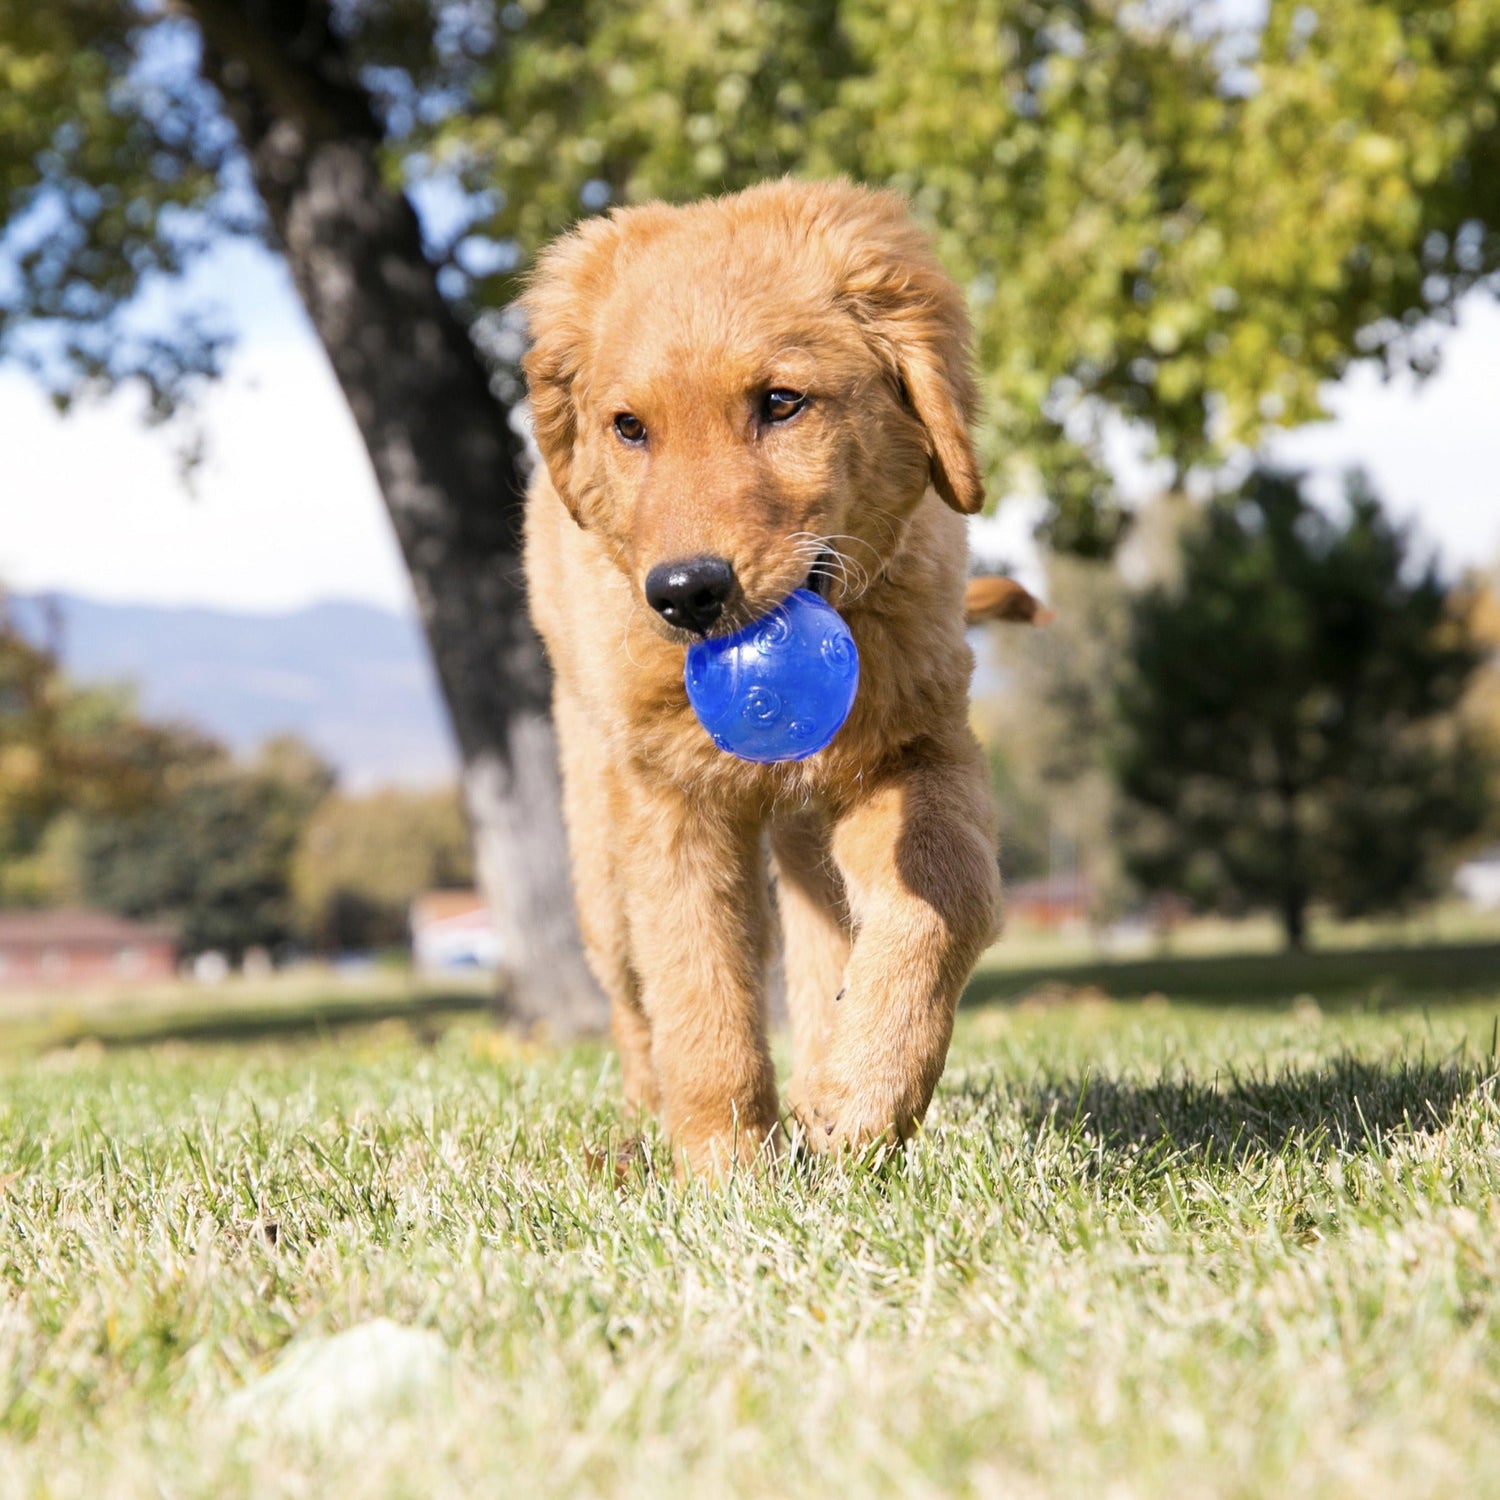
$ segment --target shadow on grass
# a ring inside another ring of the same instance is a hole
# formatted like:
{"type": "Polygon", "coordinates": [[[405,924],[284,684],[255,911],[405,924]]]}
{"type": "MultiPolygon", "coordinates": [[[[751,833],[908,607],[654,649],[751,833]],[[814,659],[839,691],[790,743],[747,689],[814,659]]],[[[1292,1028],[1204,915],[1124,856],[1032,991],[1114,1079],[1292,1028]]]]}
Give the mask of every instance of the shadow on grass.
{"type": "Polygon", "coordinates": [[[112,1048],[150,1045],[167,1041],[236,1043],[317,1035],[393,1020],[409,1021],[418,1026],[436,1025],[456,1015],[495,1010],[495,998],[478,993],[452,992],[410,997],[385,997],[362,1000],[336,999],[289,1006],[202,1008],[178,1012],[158,1011],[139,1016],[75,1024],[49,1032],[47,1039],[53,1046],[88,1041],[112,1048]]]}
{"type": "Polygon", "coordinates": [[[1493,1058],[1483,1062],[1413,1060],[1367,1062],[1345,1055],[1315,1069],[1286,1070],[1278,1073],[1226,1072],[1206,1081],[1183,1076],[1148,1082],[1092,1076],[1043,1082],[1024,1097],[1021,1106],[1031,1131],[1076,1130],[1111,1148],[1165,1148],[1175,1153],[1233,1160],[1294,1145],[1312,1155],[1382,1149],[1388,1135],[1424,1135],[1441,1130],[1464,1104],[1497,1085],[1493,1058]]]}
{"type": "Polygon", "coordinates": [[[1160,993],[1175,1001],[1215,1005],[1287,1003],[1303,995],[1314,995],[1321,1004],[1368,1009],[1500,995],[1500,943],[1236,955],[1175,957],[987,970],[976,973],[965,992],[965,1005],[983,1005],[1018,1000],[1048,984],[1096,990],[1113,999],[1132,999],[1160,993]]]}

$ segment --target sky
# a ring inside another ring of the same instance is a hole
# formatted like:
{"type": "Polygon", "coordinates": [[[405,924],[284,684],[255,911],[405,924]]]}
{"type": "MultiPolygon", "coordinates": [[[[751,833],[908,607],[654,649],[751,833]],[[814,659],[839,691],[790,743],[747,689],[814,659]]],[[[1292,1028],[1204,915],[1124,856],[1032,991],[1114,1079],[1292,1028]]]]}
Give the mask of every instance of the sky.
{"type": "MultiPolygon", "coordinates": [[[[209,457],[189,496],[176,469],[170,437],[142,426],[128,397],[59,415],[21,373],[0,367],[0,438],[5,456],[0,492],[0,582],[18,591],[68,591],[114,602],[214,605],[240,611],[281,612],[323,599],[358,600],[410,612],[410,590],[356,430],[279,261],[242,244],[215,253],[200,266],[186,294],[215,298],[240,337],[226,377],[204,400],[209,457]]],[[[1274,458],[1312,470],[1329,496],[1343,467],[1362,462],[1392,509],[1415,526],[1449,572],[1500,562],[1500,302],[1476,296],[1464,306],[1458,328],[1447,336],[1441,372],[1423,384],[1405,377],[1386,384],[1370,368],[1359,367],[1327,394],[1333,421],[1283,436],[1270,445],[1274,458]]],[[[975,526],[976,546],[1010,560],[1033,587],[1042,582],[1029,535],[1035,508],[1012,502],[975,526]]],[[[1139,487],[1141,469],[1127,464],[1122,479],[1139,487]]]]}
{"type": "Polygon", "coordinates": [[[0,436],[5,456],[0,492],[0,580],[18,591],[65,590],[113,602],[214,605],[235,610],[278,612],[328,598],[364,601],[404,610],[412,606],[409,586],[359,437],[322,351],[301,312],[283,267],[266,253],[239,245],[205,262],[188,291],[216,297],[240,339],[224,378],[204,399],[208,457],[189,494],[179,473],[170,434],[142,426],[129,396],[83,407],[63,418],[20,372],[0,368],[0,436]]]}

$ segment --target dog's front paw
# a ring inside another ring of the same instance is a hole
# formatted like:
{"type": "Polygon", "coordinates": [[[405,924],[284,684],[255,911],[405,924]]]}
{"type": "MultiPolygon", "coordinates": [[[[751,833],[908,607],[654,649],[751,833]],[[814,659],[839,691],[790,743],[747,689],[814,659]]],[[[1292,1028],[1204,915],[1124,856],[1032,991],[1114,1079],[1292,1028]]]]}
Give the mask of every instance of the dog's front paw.
{"type": "Polygon", "coordinates": [[[803,1143],[815,1153],[849,1150],[857,1153],[877,1143],[893,1144],[912,1134],[921,1120],[926,1101],[899,1085],[884,1084],[878,1079],[852,1077],[827,1064],[811,1069],[791,1102],[803,1143]]]}
{"type": "Polygon", "coordinates": [[[760,1170],[774,1162],[779,1152],[778,1125],[773,1123],[763,1127],[737,1126],[731,1130],[714,1132],[678,1131],[672,1138],[672,1152],[675,1174],[679,1180],[699,1178],[709,1181],[722,1181],[738,1170],[760,1170]]]}

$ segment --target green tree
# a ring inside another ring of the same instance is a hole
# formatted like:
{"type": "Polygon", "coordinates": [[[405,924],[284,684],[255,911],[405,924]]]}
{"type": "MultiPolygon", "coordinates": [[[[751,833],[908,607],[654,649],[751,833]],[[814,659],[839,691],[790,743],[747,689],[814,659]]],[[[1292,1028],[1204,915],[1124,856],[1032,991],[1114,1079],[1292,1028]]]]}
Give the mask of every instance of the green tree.
{"type": "Polygon", "coordinates": [[[85,819],[78,843],[83,885],[91,902],[130,917],[170,918],[179,924],[182,945],[188,953],[218,948],[237,960],[251,946],[274,948],[290,940],[296,931],[292,884],[292,863],[304,825],[333,783],[330,773],[308,752],[288,740],[272,741],[254,764],[239,766],[216,745],[184,731],[165,770],[163,794],[150,805],[131,814],[85,819]]]}
{"type": "Polygon", "coordinates": [[[1273,0],[1265,27],[1231,36],[1194,25],[1194,9],[1096,0],[609,0],[338,0],[0,0],[0,210],[15,289],[0,296],[0,353],[27,360],[59,395],[140,375],[159,413],[217,361],[211,328],[180,317],[166,334],[132,314],[138,296],[225,229],[256,233],[280,248],[351,405],[407,562],[465,764],[464,787],[479,867],[515,963],[514,1006],[564,1025],[600,1014],[578,953],[560,841],[547,668],[525,619],[516,557],[523,453],[512,416],[518,331],[504,312],[531,252],[583,212],[656,195],[682,199],[781,171],[844,172],[907,189],[971,294],[990,409],[986,443],[997,489],[1038,488],[1051,500],[1053,538],[1081,552],[1107,553],[1123,523],[1099,457],[1108,413],[1139,423],[1180,471],[1255,438],[1266,423],[1316,415],[1318,385],[1361,354],[1423,365],[1431,353],[1420,331],[1500,265],[1500,126],[1495,105],[1500,0],[1273,0]]]}
{"type": "Polygon", "coordinates": [[[128,693],[115,689],[81,689],[67,681],[52,650],[18,627],[0,598],[0,905],[32,905],[77,895],[68,853],[72,837],[63,823],[70,816],[122,814],[144,807],[159,794],[166,747],[173,741],[169,731],[138,719],[128,693]]]}
{"type": "Polygon", "coordinates": [[[400,944],[407,938],[410,903],[420,893],[428,889],[470,886],[474,881],[473,862],[461,802],[455,792],[385,789],[361,797],[334,795],[322,803],[301,832],[293,868],[293,888],[300,925],[324,951],[400,944]]]}
{"type": "Polygon", "coordinates": [[[1200,906],[1269,908],[1279,914],[1289,947],[1305,944],[1308,906],[1317,899],[1345,917],[1392,910],[1437,892],[1459,843],[1481,827],[1486,814],[1484,755],[1457,712],[1481,659],[1467,619],[1431,564],[1418,570],[1407,535],[1392,526],[1361,475],[1348,477],[1346,517],[1335,521],[1307,500],[1297,477],[1259,470],[1240,491],[1219,499],[1184,537],[1180,580],[1144,593],[1134,605],[1129,669],[1119,696],[1121,730],[1115,764],[1132,807],[1126,853],[1131,872],[1149,888],[1180,892],[1200,906]]]}
{"type": "MultiPolygon", "coordinates": [[[[841,172],[903,188],[936,231],[945,263],[968,285],[988,406],[984,437],[997,492],[1038,491],[1053,505],[1048,531],[1063,549],[1101,556],[1113,548],[1123,521],[1100,451],[1107,413],[1135,422],[1179,472],[1216,462],[1272,425],[1322,416],[1320,389],[1357,357],[1427,368],[1434,357],[1433,324],[1500,265],[1500,0],[1271,0],[1264,25],[1229,31],[1195,23],[1194,8],[1082,0],[857,0],[801,7],[750,0],[686,10],[671,0],[531,7],[484,79],[485,124],[459,111],[432,127],[435,150],[477,194],[471,246],[506,245],[518,271],[531,249],[588,204],[679,198],[739,185],[772,171],[841,172]]],[[[515,272],[474,283],[479,299],[508,298],[515,272]]]]}
{"type": "Polygon", "coordinates": [[[24,631],[0,608],[0,905],[27,905],[79,898],[131,916],[175,918],[188,951],[219,946],[238,956],[247,946],[283,943],[295,930],[290,886],[292,858],[310,814],[332,789],[332,774],[316,755],[291,737],[269,741],[251,766],[237,766],[219,745],[192,730],[141,720],[127,692],[109,688],[77,689],[61,672],[55,654],[24,631]]]}
{"type": "Polygon", "coordinates": [[[41,839],[48,820],[55,814],[65,793],[57,755],[60,677],[54,657],[21,634],[8,620],[0,616],[0,893],[9,884],[14,860],[32,851],[41,839]]]}

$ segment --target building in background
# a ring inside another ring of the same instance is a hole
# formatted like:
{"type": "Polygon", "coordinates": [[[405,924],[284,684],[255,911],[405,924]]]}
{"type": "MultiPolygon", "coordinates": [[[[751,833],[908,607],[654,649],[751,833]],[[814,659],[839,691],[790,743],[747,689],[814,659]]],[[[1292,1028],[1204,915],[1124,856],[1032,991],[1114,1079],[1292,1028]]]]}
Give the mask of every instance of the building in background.
{"type": "Polygon", "coordinates": [[[1071,872],[1037,879],[1009,883],[1006,889],[1006,916],[1008,922],[1040,930],[1081,933],[1087,930],[1095,893],[1092,885],[1085,875],[1071,872]]]}
{"type": "Polygon", "coordinates": [[[1474,857],[1458,868],[1454,877],[1454,885],[1458,892],[1472,908],[1489,911],[1500,911],[1500,846],[1496,846],[1474,857]]]}
{"type": "Polygon", "coordinates": [[[469,970],[494,970],[500,966],[502,954],[500,941],[484,899],[473,890],[445,890],[426,892],[413,900],[410,916],[413,964],[420,973],[445,973],[469,970]]]}
{"type": "Polygon", "coordinates": [[[178,952],[176,931],[168,925],[131,921],[101,911],[0,911],[0,987],[14,989],[103,982],[168,980],[175,976],[178,952]]]}

